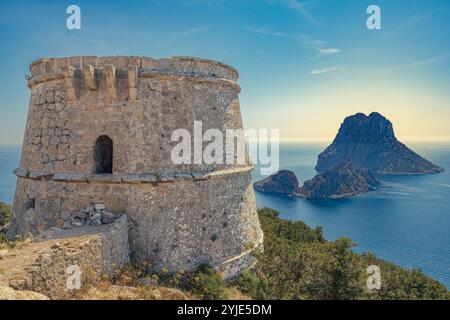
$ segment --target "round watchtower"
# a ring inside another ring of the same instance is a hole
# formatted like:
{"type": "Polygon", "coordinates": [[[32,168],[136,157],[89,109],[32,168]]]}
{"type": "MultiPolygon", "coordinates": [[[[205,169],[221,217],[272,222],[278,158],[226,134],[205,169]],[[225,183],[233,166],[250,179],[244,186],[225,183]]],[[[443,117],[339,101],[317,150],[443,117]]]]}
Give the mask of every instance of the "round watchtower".
{"type": "Polygon", "coordinates": [[[151,263],[156,269],[167,268],[171,271],[192,270],[202,263],[208,263],[224,271],[225,277],[234,274],[250,263],[249,252],[262,242],[262,233],[259,225],[251,179],[252,166],[247,160],[243,163],[173,163],[171,153],[178,141],[172,141],[172,132],[177,129],[186,129],[195,137],[194,121],[201,121],[202,130],[217,129],[225,136],[228,129],[243,129],[238,96],[240,89],[237,83],[238,73],[234,68],[218,62],[196,58],[178,57],[167,59],[155,59],[144,57],[83,57],[40,59],[31,64],[28,83],[31,95],[20,166],[15,172],[18,177],[14,202],[14,212],[10,235],[36,234],[51,227],[62,227],[72,213],[94,203],[103,203],[111,212],[128,214],[130,226],[130,243],[134,261],[151,263]]]}

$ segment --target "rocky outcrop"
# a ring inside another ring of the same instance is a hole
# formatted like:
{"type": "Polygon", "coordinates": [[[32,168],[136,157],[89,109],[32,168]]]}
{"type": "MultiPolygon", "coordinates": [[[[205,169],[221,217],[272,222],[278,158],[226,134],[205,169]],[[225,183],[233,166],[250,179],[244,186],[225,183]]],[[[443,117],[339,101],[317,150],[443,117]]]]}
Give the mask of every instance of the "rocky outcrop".
{"type": "Polygon", "coordinates": [[[254,183],[254,189],[258,191],[268,193],[272,193],[286,195],[291,195],[297,192],[299,188],[299,182],[296,176],[293,171],[287,170],[281,170],[276,173],[260,181],[254,183]]]}
{"type": "Polygon", "coordinates": [[[49,300],[49,298],[39,293],[33,292],[34,291],[20,290],[15,290],[12,288],[4,286],[0,286],[0,300],[49,300]]]}
{"type": "Polygon", "coordinates": [[[368,191],[373,190],[377,184],[376,178],[366,169],[354,167],[351,162],[347,161],[321,174],[317,175],[312,179],[305,182],[303,186],[296,194],[298,196],[313,200],[332,199],[336,199],[353,196],[368,191]]]}
{"type": "Polygon", "coordinates": [[[332,168],[350,159],[354,166],[366,168],[378,174],[418,174],[437,173],[445,170],[423,158],[414,152],[396,139],[393,128],[392,123],[387,119],[378,113],[374,112],[367,116],[361,113],[346,118],[341,126],[337,135],[332,144],[328,147],[318,156],[318,160],[316,168],[319,171],[324,171],[332,168]]]}

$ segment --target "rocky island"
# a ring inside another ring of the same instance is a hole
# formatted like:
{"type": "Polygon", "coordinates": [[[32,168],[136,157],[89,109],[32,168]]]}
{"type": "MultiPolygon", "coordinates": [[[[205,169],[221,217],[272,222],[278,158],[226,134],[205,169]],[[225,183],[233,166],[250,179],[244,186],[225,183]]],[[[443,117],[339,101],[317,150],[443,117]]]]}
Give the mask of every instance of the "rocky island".
{"type": "Polygon", "coordinates": [[[299,182],[294,172],[287,170],[281,170],[274,174],[260,181],[254,183],[255,190],[266,193],[303,197],[310,200],[338,199],[352,196],[372,190],[374,190],[378,182],[375,177],[368,169],[355,167],[349,160],[324,172],[305,182],[300,189],[299,182]]]}
{"type": "Polygon", "coordinates": [[[390,174],[419,174],[438,173],[445,170],[425,159],[397,140],[395,136],[392,123],[379,113],[374,112],[367,116],[363,112],[347,117],[342,124],[332,144],[319,154],[316,169],[320,174],[305,182],[303,187],[299,188],[299,182],[293,171],[283,170],[254,184],[255,190],[262,192],[297,196],[309,199],[337,199],[356,195],[374,189],[378,183],[375,175],[390,174]]]}
{"type": "Polygon", "coordinates": [[[281,170],[276,173],[260,181],[254,183],[254,189],[258,191],[268,193],[272,193],[286,195],[292,195],[299,191],[299,182],[294,172],[287,170],[281,170]]]}
{"type": "Polygon", "coordinates": [[[332,168],[350,159],[354,166],[368,169],[377,174],[419,174],[438,173],[444,171],[444,169],[434,164],[417,154],[402,143],[398,141],[395,136],[392,124],[389,120],[377,112],[373,112],[368,116],[362,113],[358,113],[352,116],[347,117],[342,124],[337,135],[332,144],[328,147],[319,155],[316,170],[322,172],[332,168]]]}
{"type": "Polygon", "coordinates": [[[348,197],[369,191],[374,190],[378,182],[373,174],[368,169],[354,167],[350,161],[347,161],[318,175],[304,183],[303,187],[298,190],[294,195],[313,200],[336,199],[348,197]]]}

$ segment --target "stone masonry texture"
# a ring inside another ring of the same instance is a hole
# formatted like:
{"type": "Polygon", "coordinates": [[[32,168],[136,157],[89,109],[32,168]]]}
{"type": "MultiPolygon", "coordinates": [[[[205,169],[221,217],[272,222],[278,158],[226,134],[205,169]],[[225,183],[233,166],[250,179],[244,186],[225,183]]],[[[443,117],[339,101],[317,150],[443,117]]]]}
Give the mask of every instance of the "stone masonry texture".
{"type": "Polygon", "coordinates": [[[6,254],[0,261],[0,267],[3,271],[0,275],[0,286],[7,287],[22,291],[26,290],[38,292],[52,298],[58,298],[72,289],[67,285],[69,277],[74,275],[70,268],[76,265],[80,273],[80,283],[83,287],[88,283],[95,283],[105,276],[113,276],[114,272],[129,263],[128,225],[126,215],[123,215],[113,223],[97,227],[85,226],[68,230],[53,227],[40,234],[33,242],[26,243],[6,254]]]}
{"type": "Polygon", "coordinates": [[[251,179],[252,164],[247,159],[245,164],[174,164],[171,160],[171,150],[178,142],[171,141],[172,132],[177,129],[186,129],[194,136],[194,121],[202,121],[203,130],[218,129],[225,135],[227,129],[243,129],[238,95],[240,91],[237,70],[219,62],[196,58],[182,57],[155,59],[144,57],[83,57],[41,59],[31,63],[28,83],[31,93],[20,166],[16,171],[17,182],[12,221],[9,237],[36,235],[52,227],[61,227],[71,214],[93,203],[102,203],[113,213],[122,213],[128,215],[131,260],[139,263],[146,262],[158,271],[166,267],[169,271],[192,270],[202,263],[213,265],[227,277],[235,275],[253,262],[247,255],[262,243],[262,232],[259,225],[251,179]],[[112,173],[96,174],[95,146],[97,138],[107,136],[112,142],[112,173]]]}

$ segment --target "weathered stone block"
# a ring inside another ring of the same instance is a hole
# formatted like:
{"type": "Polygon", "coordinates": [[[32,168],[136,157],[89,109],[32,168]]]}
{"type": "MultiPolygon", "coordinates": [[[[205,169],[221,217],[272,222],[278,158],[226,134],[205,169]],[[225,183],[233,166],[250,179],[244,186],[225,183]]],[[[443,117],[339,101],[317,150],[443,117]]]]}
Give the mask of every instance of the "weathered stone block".
{"type": "Polygon", "coordinates": [[[18,168],[17,168],[13,170],[13,172],[16,176],[25,178],[29,176],[30,173],[28,169],[18,168]]]}
{"type": "Polygon", "coordinates": [[[47,179],[52,177],[53,175],[53,174],[46,172],[34,172],[34,171],[29,173],[29,178],[38,180],[43,179],[47,179]]]}
{"type": "Polygon", "coordinates": [[[192,175],[194,180],[196,181],[207,180],[209,178],[208,173],[200,172],[191,172],[191,176],[192,175]]]}
{"type": "Polygon", "coordinates": [[[110,183],[120,183],[122,182],[122,178],[120,175],[106,174],[90,174],[92,175],[87,175],[87,181],[91,183],[99,182],[110,183]]]}
{"type": "Polygon", "coordinates": [[[174,179],[177,180],[193,180],[193,176],[189,173],[174,173],[174,179]]]}
{"type": "Polygon", "coordinates": [[[69,182],[85,182],[87,181],[87,177],[85,174],[77,173],[58,173],[53,175],[53,179],[54,181],[69,182]]]}

